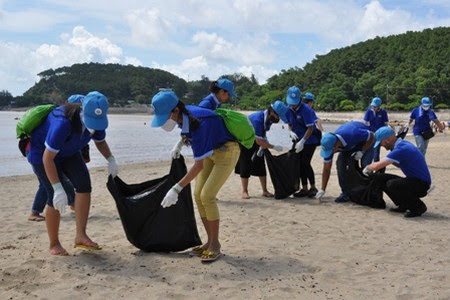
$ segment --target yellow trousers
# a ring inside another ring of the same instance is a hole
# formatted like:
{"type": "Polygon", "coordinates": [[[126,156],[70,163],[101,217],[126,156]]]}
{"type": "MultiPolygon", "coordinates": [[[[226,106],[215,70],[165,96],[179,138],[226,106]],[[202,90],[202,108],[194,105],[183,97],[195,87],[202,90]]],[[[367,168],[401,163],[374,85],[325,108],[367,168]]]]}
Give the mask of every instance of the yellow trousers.
{"type": "Polygon", "coordinates": [[[205,218],[209,221],[219,220],[220,219],[218,207],[216,201],[216,197],[219,191],[228,178],[231,173],[234,169],[240,154],[239,146],[237,142],[226,142],[223,147],[214,150],[212,155],[204,159],[202,171],[197,176],[195,186],[194,195],[198,210],[201,218],[205,218]]]}

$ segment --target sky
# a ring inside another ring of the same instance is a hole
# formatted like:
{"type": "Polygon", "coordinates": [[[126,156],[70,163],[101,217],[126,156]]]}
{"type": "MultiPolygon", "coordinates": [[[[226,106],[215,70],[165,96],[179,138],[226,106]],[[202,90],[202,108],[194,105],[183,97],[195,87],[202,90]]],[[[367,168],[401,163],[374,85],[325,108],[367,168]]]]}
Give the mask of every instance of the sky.
{"type": "Polygon", "coordinates": [[[44,70],[88,62],[115,63],[163,69],[187,80],[198,80],[204,75],[213,80],[224,74],[241,73],[247,76],[254,74],[261,84],[282,70],[294,67],[302,67],[318,55],[323,55],[334,49],[343,47],[379,36],[385,36],[443,26],[450,27],[450,0],[394,0],[390,1],[336,0],[229,0],[225,1],[189,0],[165,0],[161,1],[133,0],[122,1],[114,0],[0,0],[0,90],[7,90],[14,96],[20,96],[40,79],[37,74],[44,70]]]}

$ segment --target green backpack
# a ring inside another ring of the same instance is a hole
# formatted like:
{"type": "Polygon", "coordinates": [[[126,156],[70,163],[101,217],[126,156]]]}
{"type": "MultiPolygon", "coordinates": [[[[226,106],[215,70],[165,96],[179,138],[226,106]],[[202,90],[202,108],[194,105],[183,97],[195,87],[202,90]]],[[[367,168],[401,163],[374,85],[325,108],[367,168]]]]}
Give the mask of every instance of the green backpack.
{"type": "Polygon", "coordinates": [[[25,139],[30,137],[34,129],[41,125],[47,116],[56,106],[52,104],[45,105],[39,105],[32,108],[26,111],[16,126],[16,137],[19,139],[25,139]]]}
{"type": "Polygon", "coordinates": [[[224,120],[225,125],[228,130],[237,140],[241,144],[248,149],[252,148],[255,140],[255,132],[253,127],[247,116],[239,112],[227,109],[218,108],[214,111],[224,120]]]}

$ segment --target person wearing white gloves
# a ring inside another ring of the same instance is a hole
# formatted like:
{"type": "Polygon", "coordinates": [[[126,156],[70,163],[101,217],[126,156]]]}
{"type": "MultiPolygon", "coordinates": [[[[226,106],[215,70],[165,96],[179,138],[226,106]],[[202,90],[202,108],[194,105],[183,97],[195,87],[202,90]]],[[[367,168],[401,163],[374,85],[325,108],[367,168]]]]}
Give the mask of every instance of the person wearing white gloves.
{"type": "Polygon", "coordinates": [[[50,242],[49,251],[51,255],[69,255],[59,240],[59,233],[60,215],[64,213],[67,205],[67,195],[61,183],[63,176],[67,177],[75,189],[75,211],[76,223],[75,248],[100,251],[101,247],[90,239],[86,232],[86,228],[90,205],[91,195],[91,183],[89,173],[80,151],[92,139],[95,143],[100,153],[107,159],[109,172],[112,176],[116,176],[118,172],[118,167],[105,139],[108,122],[107,116],[108,104],[107,98],[99,92],[92,92],[85,96],[82,104],[66,104],[55,109],[49,114],[44,122],[34,130],[31,136],[30,150],[27,157],[39,181],[45,187],[47,194],[46,223],[50,242]]]}
{"type": "Polygon", "coordinates": [[[230,175],[238,159],[240,150],[237,141],[228,131],[221,117],[211,110],[194,106],[187,106],[170,90],[163,90],[154,96],[151,103],[154,114],[151,127],[160,127],[168,132],[177,127],[181,128],[181,134],[192,148],[194,159],[194,163],[185,176],[168,191],[160,205],[165,208],[178,204],[178,194],[195,178],[194,198],[208,238],[207,242],[203,245],[192,249],[191,254],[199,257],[206,262],[215,260],[221,256],[221,245],[219,241],[219,231],[220,217],[216,198],[217,194],[230,175]]]}
{"type": "Polygon", "coordinates": [[[350,160],[360,160],[363,168],[371,162],[372,158],[372,152],[367,150],[372,147],[374,140],[374,133],[370,131],[368,126],[361,122],[352,121],[339,126],[334,133],[325,133],[321,139],[321,150],[320,154],[323,159],[322,184],[320,189],[316,195],[316,199],[323,199],[330,175],[334,153],[339,152],[336,163],[339,185],[341,189],[341,193],[334,201],[338,203],[351,201],[348,195],[346,180],[346,173],[350,160]]]}
{"type": "MultiPolygon", "coordinates": [[[[286,115],[291,132],[290,136],[295,144],[295,151],[298,155],[299,169],[299,174],[306,174],[306,170],[310,164],[310,151],[306,152],[303,152],[305,145],[314,143],[314,141],[309,141],[315,127],[315,123],[318,119],[315,113],[308,104],[301,102],[301,92],[299,88],[295,86],[291,86],[287,92],[286,101],[290,108],[286,115]]],[[[302,181],[302,187],[298,192],[294,193],[294,197],[304,197],[309,195],[315,194],[315,188],[309,192],[307,185],[307,181],[304,177],[302,181]]]]}
{"type": "Polygon", "coordinates": [[[270,130],[271,125],[279,122],[280,118],[283,122],[287,121],[285,116],[288,109],[286,105],[281,101],[277,99],[273,104],[268,106],[267,109],[250,114],[248,117],[255,131],[255,142],[252,148],[248,149],[241,145],[240,146],[240,150],[241,150],[238,163],[236,164],[235,173],[240,174],[242,187],[242,199],[249,199],[248,185],[250,176],[258,176],[259,178],[262,190],[262,196],[267,197],[273,197],[273,194],[267,190],[267,177],[265,163],[265,159],[263,153],[263,149],[272,149],[278,152],[283,151],[283,147],[279,145],[272,145],[267,139],[266,132],[270,130]]]}

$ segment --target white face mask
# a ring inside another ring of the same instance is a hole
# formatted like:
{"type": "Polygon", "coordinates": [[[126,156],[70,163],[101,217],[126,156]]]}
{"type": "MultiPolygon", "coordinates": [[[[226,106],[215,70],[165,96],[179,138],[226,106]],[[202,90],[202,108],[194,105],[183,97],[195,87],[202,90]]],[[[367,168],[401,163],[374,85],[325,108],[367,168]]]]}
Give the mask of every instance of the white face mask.
{"type": "Polygon", "coordinates": [[[428,106],[423,106],[422,104],[422,109],[426,111],[429,110],[430,107],[428,106]]]}
{"type": "Polygon", "coordinates": [[[162,127],[165,131],[169,132],[173,130],[177,124],[177,122],[170,118],[166,121],[166,122],[162,127]]]}
{"type": "Polygon", "coordinates": [[[94,129],[86,128],[91,135],[92,135],[96,132],[95,131],[94,129]]]}

